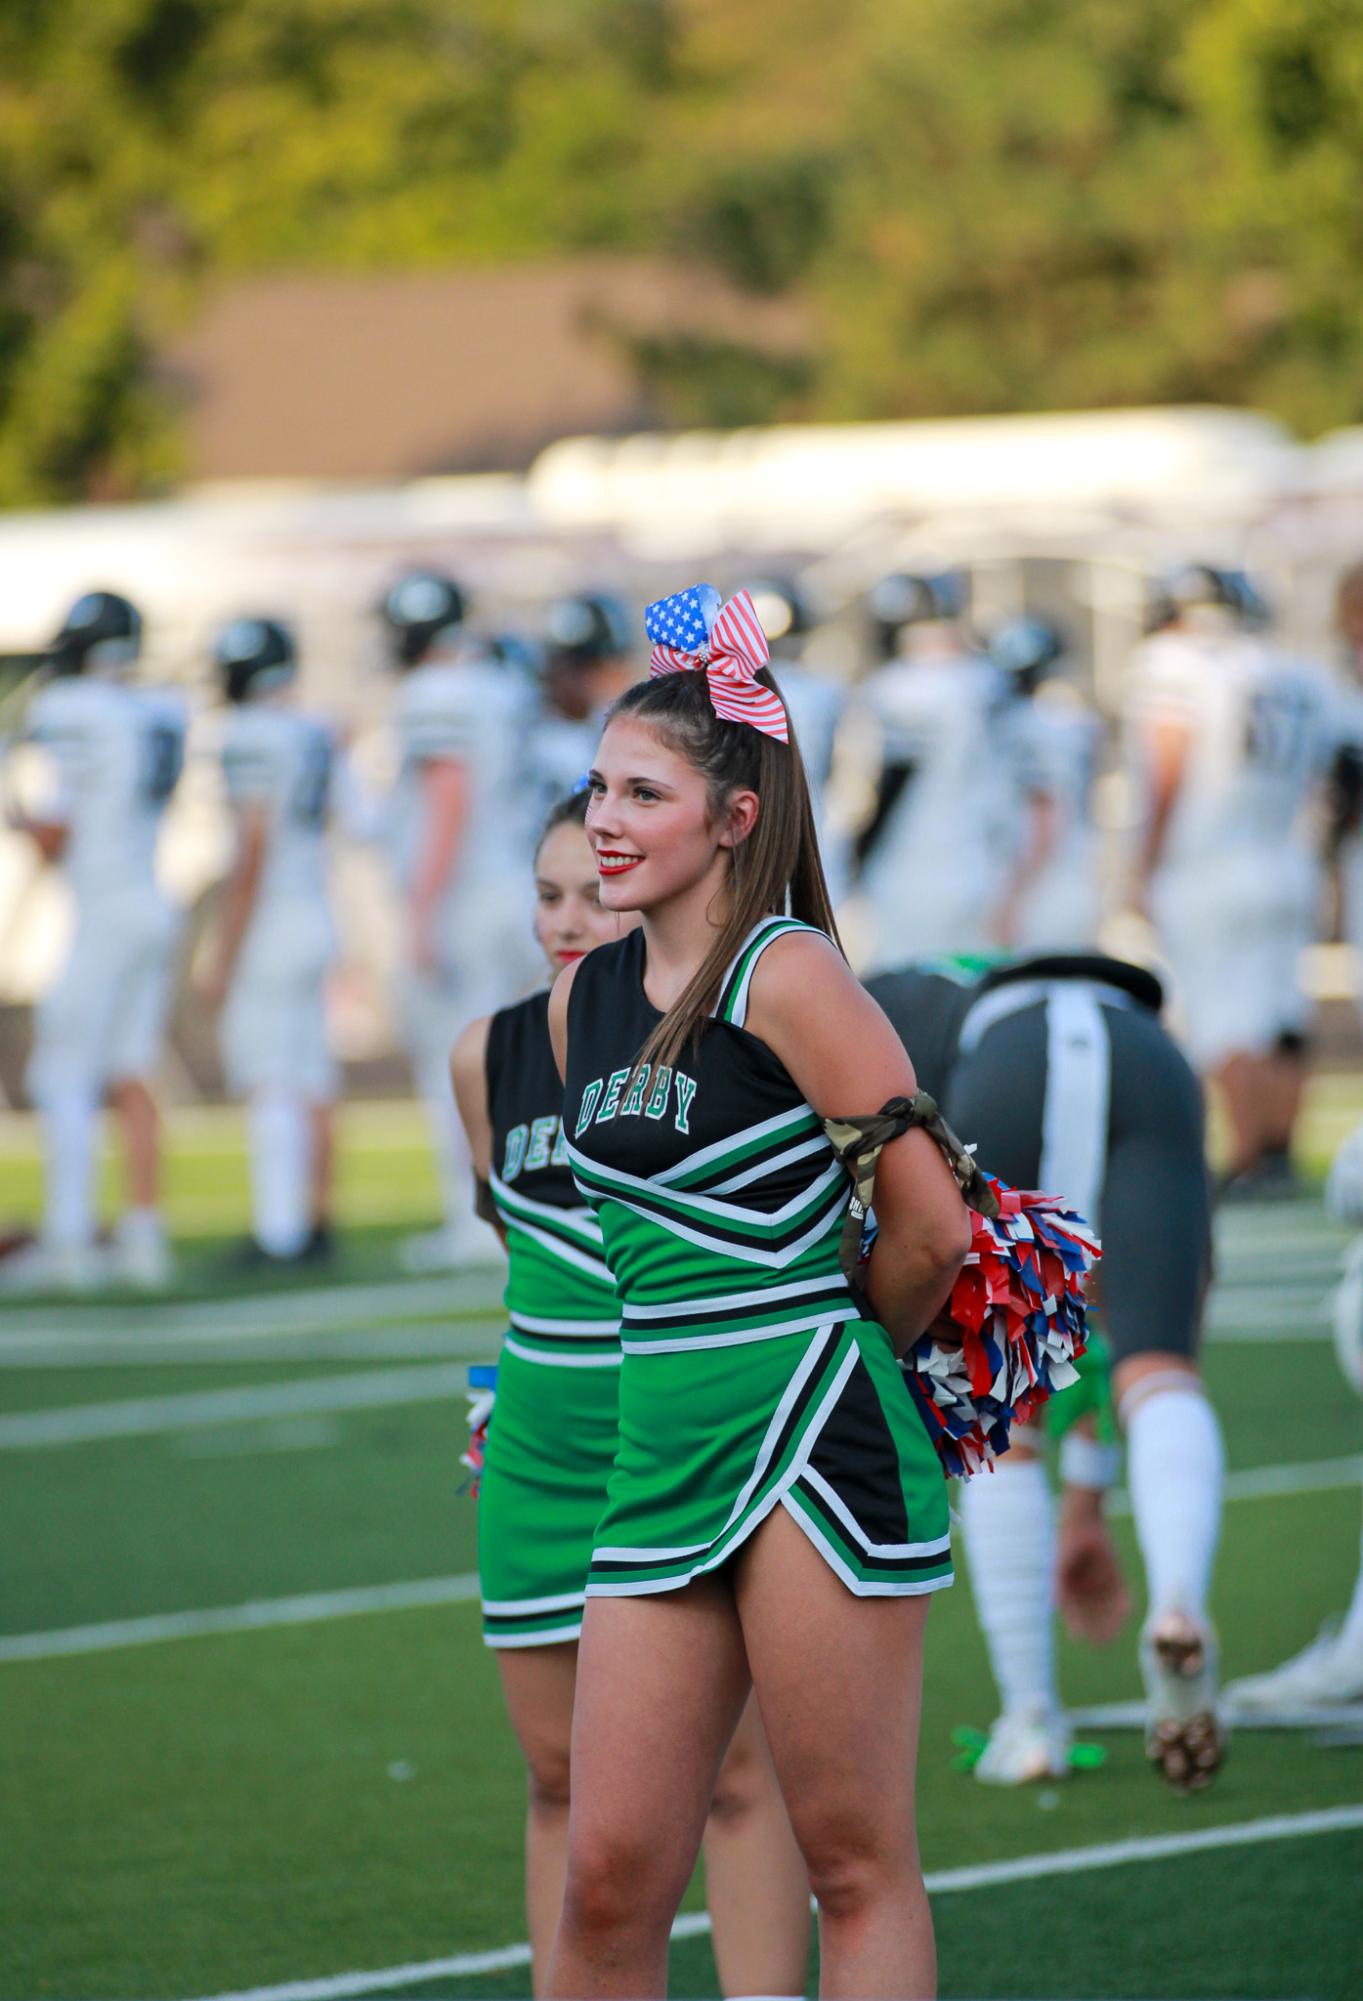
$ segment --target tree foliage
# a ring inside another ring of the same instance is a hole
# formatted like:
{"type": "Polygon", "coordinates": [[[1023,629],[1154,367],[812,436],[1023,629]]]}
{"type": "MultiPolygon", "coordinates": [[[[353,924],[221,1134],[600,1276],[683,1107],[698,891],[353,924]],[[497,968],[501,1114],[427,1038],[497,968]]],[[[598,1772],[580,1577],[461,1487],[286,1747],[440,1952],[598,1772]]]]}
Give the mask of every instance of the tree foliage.
{"type": "Polygon", "coordinates": [[[799,294],[819,331],[804,363],[688,336],[641,346],[637,362],[677,421],[730,423],[786,416],[890,416],[1176,400],[1253,403],[1309,432],[1363,418],[1363,0],[800,0],[97,0],[10,0],[0,14],[0,505],[153,490],[180,466],[176,407],[155,358],[211,286],[275,267],[406,269],[605,249],[696,258],[755,294],[799,294]]]}

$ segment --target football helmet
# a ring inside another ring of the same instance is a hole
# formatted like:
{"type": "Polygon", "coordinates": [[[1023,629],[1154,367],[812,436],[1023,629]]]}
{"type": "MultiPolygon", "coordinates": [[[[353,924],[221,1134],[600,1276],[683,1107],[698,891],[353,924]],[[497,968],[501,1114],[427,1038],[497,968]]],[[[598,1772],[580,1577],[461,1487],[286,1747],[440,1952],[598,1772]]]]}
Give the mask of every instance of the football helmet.
{"type": "Polygon", "coordinates": [[[71,607],[50,646],[49,657],[53,673],[64,676],[93,671],[118,672],[132,666],[140,656],[144,623],[134,604],[118,593],[99,590],[83,594],[71,607]]]}
{"type": "Polygon", "coordinates": [[[379,614],[388,630],[391,659],[401,669],[420,663],[437,638],[461,629],[468,613],[465,592],[449,576],[434,570],[415,570],[401,577],[386,593],[379,606],[379,614]]]}
{"type": "Polygon", "coordinates": [[[276,619],[264,617],[243,617],[232,621],[219,632],[213,648],[214,664],[227,700],[238,704],[286,684],[294,678],[298,669],[295,642],[289,628],[276,619]]]}
{"type": "Polygon", "coordinates": [[[634,642],[630,612],[621,599],[606,593],[584,592],[561,597],[550,604],[545,617],[544,644],[551,667],[587,667],[629,654],[634,642]]]}
{"type": "Polygon", "coordinates": [[[959,620],[965,613],[967,601],[967,579],[960,571],[929,574],[892,573],[881,579],[869,592],[867,604],[881,653],[887,659],[895,654],[900,633],[913,624],[959,620]]]}
{"type": "Polygon", "coordinates": [[[773,646],[782,641],[801,637],[809,632],[814,622],[808,604],[796,585],[787,578],[763,578],[750,583],[747,587],[760,623],[768,640],[773,646]]]}
{"type": "Polygon", "coordinates": [[[1258,629],[1270,623],[1270,607],[1244,571],[1198,562],[1181,564],[1153,581],[1146,623],[1148,631],[1156,631],[1188,613],[1208,610],[1220,612],[1246,627],[1258,629]]]}
{"type": "Polygon", "coordinates": [[[1020,691],[1031,692],[1067,651],[1066,642],[1057,628],[1041,618],[1025,615],[1007,620],[990,634],[987,651],[993,663],[1007,673],[1020,691]]]}

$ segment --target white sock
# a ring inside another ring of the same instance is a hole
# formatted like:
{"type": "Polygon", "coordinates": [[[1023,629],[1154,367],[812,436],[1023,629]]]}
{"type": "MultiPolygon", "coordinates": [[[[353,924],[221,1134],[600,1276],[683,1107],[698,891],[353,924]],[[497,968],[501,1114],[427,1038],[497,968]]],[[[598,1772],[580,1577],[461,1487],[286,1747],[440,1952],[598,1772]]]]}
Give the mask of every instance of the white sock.
{"type": "Polygon", "coordinates": [[[252,1099],[247,1116],[251,1176],[252,1226],[256,1242],[271,1256],[290,1258],[302,1250],[310,1231],[311,1123],[306,1105],[301,1100],[271,1092],[252,1099]]]}
{"type": "Polygon", "coordinates": [[[1363,1651],[1363,1547],[1360,1552],[1360,1568],[1351,1603],[1345,1617],[1339,1637],[1342,1644],[1363,1651]]]}
{"type": "Polygon", "coordinates": [[[1121,1413],[1126,1429],[1128,1482],[1136,1531],[1145,1566],[1150,1618],[1176,1609],[1199,1619],[1206,1618],[1213,1563],[1219,1535],[1224,1465],[1222,1438],[1215,1412],[1197,1380],[1179,1372],[1123,1401],[1121,1413]]]}
{"type": "Polygon", "coordinates": [[[991,1472],[981,1472],[964,1483],[960,1506],[974,1596],[1003,1713],[1058,1709],[1052,1613],[1056,1548],[1054,1506],[1044,1465],[1039,1459],[1019,1460],[1007,1455],[991,1472]]]}
{"type": "Polygon", "coordinates": [[[65,1250],[89,1246],[95,1238],[95,1213],[93,1192],[98,1105],[93,1097],[79,1089],[62,1089],[45,1095],[40,1114],[45,1156],[45,1201],[43,1237],[54,1249],[65,1250]]]}

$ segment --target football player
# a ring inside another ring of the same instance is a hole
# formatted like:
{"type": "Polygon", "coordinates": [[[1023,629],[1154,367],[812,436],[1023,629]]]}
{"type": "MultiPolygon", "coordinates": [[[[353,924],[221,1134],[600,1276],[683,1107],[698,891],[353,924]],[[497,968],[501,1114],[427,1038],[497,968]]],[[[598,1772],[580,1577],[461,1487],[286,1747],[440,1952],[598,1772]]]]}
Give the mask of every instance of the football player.
{"type": "Polygon", "coordinates": [[[98,589],[77,599],[52,643],[42,683],[29,706],[23,737],[45,754],[51,790],[41,810],[11,814],[45,860],[60,866],[71,891],[74,921],[69,951],[57,979],[36,1010],[28,1084],[41,1121],[45,1161],[44,1215],[39,1242],[5,1263],[8,1284],[84,1288],[109,1277],[153,1288],[168,1282],[170,1261],[160,1206],[159,1120],[150,1084],[164,1033],[178,917],[157,886],[155,862],[160,819],[181,775],[187,720],[184,703],[172,694],[135,688],[128,681],[142,651],[143,623],[136,608],[120,594],[98,589]],[[98,1115],[103,1102],[113,1109],[123,1138],[127,1206],[115,1226],[110,1258],[97,1249],[94,1177],[98,1115]]]}
{"type": "Polygon", "coordinates": [[[1003,719],[1010,700],[1006,676],[968,640],[963,622],[966,591],[959,575],[885,577],[870,594],[869,607],[882,660],[859,687],[852,704],[856,728],[879,739],[879,768],[873,809],[858,838],[859,892],[869,905],[870,937],[866,960],[872,970],[912,958],[985,949],[993,943],[988,924],[1004,880],[1013,818],[1006,795],[1012,775],[1002,741],[1003,719]]]}
{"type": "Polygon", "coordinates": [[[771,648],[771,662],[804,759],[829,891],[835,905],[843,899],[850,877],[851,845],[838,798],[845,740],[842,725],[848,702],[847,686],[808,665],[803,652],[814,623],[809,605],[798,587],[787,578],[768,578],[749,584],[748,591],[771,648]]]}
{"type": "Polygon", "coordinates": [[[1005,622],[990,634],[989,657],[1009,678],[1017,698],[1010,712],[1006,740],[1018,766],[1013,791],[1022,821],[1012,869],[989,925],[1001,945],[1024,951],[1078,950],[1095,944],[1100,912],[1097,833],[1091,816],[1091,795],[1102,734],[1102,724],[1073,685],[1059,671],[1067,651],[1064,636],[1047,621],[1025,615],[1005,622]]]}
{"type": "Polygon", "coordinates": [[[327,833],[336,802],[338,746],[330,725],[293,705],[298,656],[291,629],[272,617],[240,617],[222,628],[212,649],[215,671],[230,712],[221,743],[222,771],[237,843],[209,950],[210,967],[200,991],[210,1011],[221,1009],[220,1046],[228,1089],[247,1104],[252,1226],[248,1261],[297,1262],[329,1255],[335,1068],[327,1031],[323,989],[338,946],[328,887],[327,833]]]}
{"type": "Polygon", "coordinates": [[[463,1025],[514,998],[534,977],[520,923],[522,873],[532,842],[533,789],[525,775],[525,746],[530,718],[524,681],[498,664],[490,647],[467,632],[465,594],[450,576],[424,569],[401,577],[380,605],[392,665],[400,676],[394,713],[400,764],[385,816],[387,844],[401,913],[399,1012],[404,1041],[430,1121],[441,1178],[444,1221],[437,1231],[407,1240],[401,1262],[410,1271],[431,1271],[501,1254],[494,1235],[473,1213],[470,1159],[449,1084],[449,1054],[463,1025]]]}
{"type": "MultiPolygon", "coordinates": [[[[920,1080],[987,1169],[1016,1187],[1053,1190],[1097,1226],[1104,1245],[1099,1290],[1117,1413],[1126,1441],[1128,1482],[1149,1597],[1138,1653],[1146,1690],[1148,1754],[1173,1786],[1188,1790],[1206,1783],[1221,1760],[1216,1641],[1207,1604],[1220,1521],[1224,1458],[1219,1424],[1199,1377],[1197,1347],[1210,1263],[1210,1194],[1203,1148],[1203,1107],[1197,1079],[1158,1019],[1163,993],[1154,975],[1118,961],[1076,953],[1012,962],[983,973],[912,968],[868,983],[910,1052],[920,1080]]],[[[991,1476],[965,1482],[960,1502],[976,1600],[1002,1705],[976,1775],[1002,1785],[1065,1775],[1069,1734],[1056,1689],[1051,1616],[1057,1564],[1062,1606],[1073,1625],[1093,1637],[1112,1637],[1122,1620],[1124,1594],[1102,1521],[1103,1495],[1116,1477],[1116,1452],[1086,1417],[1061,1440],[1064,1493],[1059,1549],[1037,1436],[1018,1432],[991,1476]]]]}
{"type": "Polygon", "coordinates": [[[1289,1149],[1304,1080],[1309,1004],[1298,983],[1298,960],[1315,933],[1323,878],[1308,819],[1336,745],[1338,703],[1323,672],[1285,656],[1264,637],[1265,607],[1241,574],[1196,563],[1164,579],[1152,613],[1153,634],[1133,654],[1126,719],[1129,746],[1144,805],[1134,896],[1153,919],[1174,978],[1187,1046],[1197,1068],[1221,1087],[1234,1140],[1227,1187],[1238,1193],[1290,1191],[1289,1149]]]}
{"type": "Polygon", "coordinates": [[[627,605],[613,594],[593,590],[569,594],[552,601],[545,612],[543,636],[543,706],[533,725],[529,755],[537,803],[536,824],[556,802],[580,785],[593,760],[606,708],[639,675],[631,616],[627,605]]]}

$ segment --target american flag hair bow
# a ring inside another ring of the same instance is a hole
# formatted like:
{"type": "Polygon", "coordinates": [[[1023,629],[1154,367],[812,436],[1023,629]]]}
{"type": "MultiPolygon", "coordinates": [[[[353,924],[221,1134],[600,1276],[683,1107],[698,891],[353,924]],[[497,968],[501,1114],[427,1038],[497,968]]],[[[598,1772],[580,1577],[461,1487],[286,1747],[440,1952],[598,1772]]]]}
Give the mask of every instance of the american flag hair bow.
{"type": "Polygon", "coordinates": [[[756,672],[768,663],[769,653],[766,637],[748,592],[742,589],[721,607],[719,595],[710,585],[695,586],[650,604],[645,613],[646,634],[654,642],[650,663],[651,676],[687,671],[705,671],[714,712],[725,719],[747,724],[784,743],[790,742],[787,718],[778,694],[756,680],[756,672]]]}

